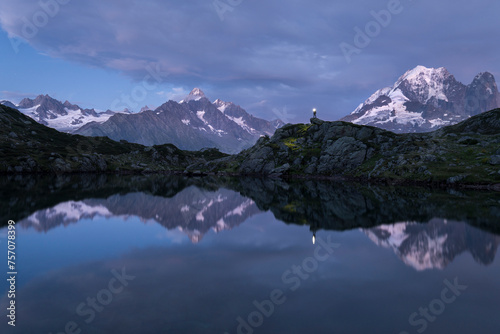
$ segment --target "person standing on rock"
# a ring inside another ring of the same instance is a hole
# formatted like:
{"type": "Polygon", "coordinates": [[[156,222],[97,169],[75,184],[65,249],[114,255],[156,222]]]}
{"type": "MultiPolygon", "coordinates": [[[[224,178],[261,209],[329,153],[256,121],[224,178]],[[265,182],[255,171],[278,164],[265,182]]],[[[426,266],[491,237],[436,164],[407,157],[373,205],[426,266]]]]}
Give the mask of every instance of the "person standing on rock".
{"type": "Polygon", "coordinates": [[[313,118],[317,118],[316,113],[317,115],[317,111],[315,107],[313,110],[313,118]]]}

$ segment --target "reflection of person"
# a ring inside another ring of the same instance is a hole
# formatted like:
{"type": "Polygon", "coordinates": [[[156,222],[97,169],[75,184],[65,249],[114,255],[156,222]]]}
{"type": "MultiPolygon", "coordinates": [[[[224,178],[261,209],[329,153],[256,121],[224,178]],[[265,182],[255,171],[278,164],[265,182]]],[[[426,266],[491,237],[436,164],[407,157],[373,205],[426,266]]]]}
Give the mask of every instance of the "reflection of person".
{"type": "Polygon", "coordinates": [[[317,111],[315,107],[313,110],[313,118],[316,118],[316,115],[317,111]]]}

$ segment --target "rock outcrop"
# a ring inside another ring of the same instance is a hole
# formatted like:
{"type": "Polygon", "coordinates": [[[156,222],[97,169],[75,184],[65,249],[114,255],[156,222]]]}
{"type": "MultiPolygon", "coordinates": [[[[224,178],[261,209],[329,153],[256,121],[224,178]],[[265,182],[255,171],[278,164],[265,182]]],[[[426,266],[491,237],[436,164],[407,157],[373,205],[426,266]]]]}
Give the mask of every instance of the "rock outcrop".
{"type": "Polygon", "coordinates": [[[500,145],[500,108],[473,117],[464,122],[429,133],[407,134],[396,134],[382,129],[339,121],[335,122],[328,122],[313,118],[310,124],[286,125],[276,131],[273,137],[261,137],[255,145],[237,155],[207,163],[191,165],[188,169],[204,170],[210,172],[223,171],[247,175],[290,176],[344,176],[365,178],[431,182],[500,183],[500,176],[498,152],[500,145]]]}

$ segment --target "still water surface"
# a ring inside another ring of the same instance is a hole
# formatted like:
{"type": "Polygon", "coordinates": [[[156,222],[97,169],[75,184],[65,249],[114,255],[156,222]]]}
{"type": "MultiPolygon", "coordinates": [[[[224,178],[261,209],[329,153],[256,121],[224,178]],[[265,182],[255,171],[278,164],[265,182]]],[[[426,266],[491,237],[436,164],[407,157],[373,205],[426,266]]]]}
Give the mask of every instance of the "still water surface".
{"type": "MultiPolygon", "coordinates": [[[[7,326],[4,310],[0,327],[2,333],[344,333],[500,333],[500,264],[496,257],[500,238],[500,193],[370,186],[309,181],[291,182],[251,179],[191,179],[172,177],[59,176],[55,177],[5,177],[1,179],[2,203],[1,253],[6,257],[7,231],[5,225],[10,218],[16,221],[17,240],[16,327],[7,326]]],[[[1,309],[6,310],[8,286],[2,281],[1,309]]]]}

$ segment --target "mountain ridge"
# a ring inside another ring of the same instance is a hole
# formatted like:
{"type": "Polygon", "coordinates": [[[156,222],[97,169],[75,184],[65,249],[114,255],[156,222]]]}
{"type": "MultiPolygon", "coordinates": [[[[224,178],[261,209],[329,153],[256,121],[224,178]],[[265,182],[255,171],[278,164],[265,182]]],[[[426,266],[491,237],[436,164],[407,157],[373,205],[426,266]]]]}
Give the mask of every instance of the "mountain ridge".
{"type": "MultiPolygon", "coordinates": [[[[118,112],[108,110],[104,112],[98,112],[94,109],[85,109],[75,104],[70,103],[67,99],[65,102],[57,100],[47,94],[43,95],[38,95],[35,99],[25,98],[20,101],[18,105],[6,100],[0,101],[0,104],[16,109],[39,123],[63,132],[72,132],[84,125],[90,122],[94,122],[101,123],[105,121],[110,117],[118,112]]],[[[129,113],[125,110],[120,113],[129,113]]]]}
{"type": "Polygon", "coordinates": [[[261,135],[272,135],[277,128],[284,123],[278,121],[273,123],[250,115],[242,108],[231,102],[224,102],[218,99],[213,103],[207,98],[202,90],[198,88],[194,88],[187,97],[179,102],[170,100],[153,111],[148,110],[126,116],[118,115],[111,116],[108,120],[102,123],[89,123],[78,129],[75,133],[88,136],[106,136],[115,140],[124,140],[149,146],[158,144],[169,143],[185,150],[198,150],[206,148],[215,148],[228,153],[236,153],[253,145],[261,135]]]}

